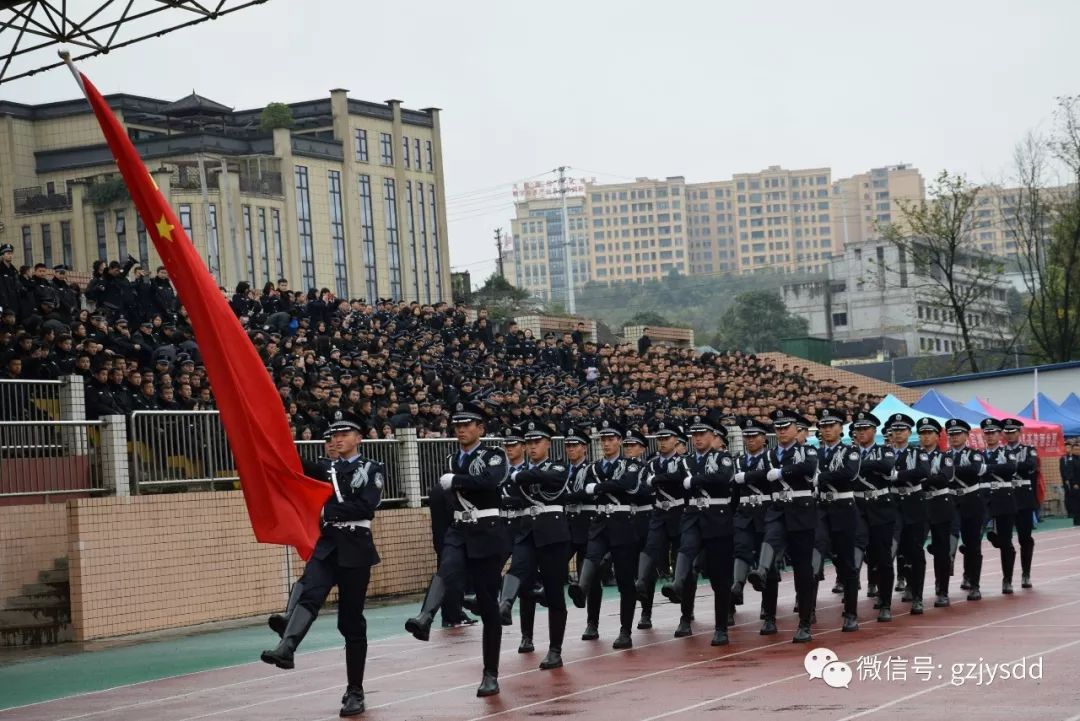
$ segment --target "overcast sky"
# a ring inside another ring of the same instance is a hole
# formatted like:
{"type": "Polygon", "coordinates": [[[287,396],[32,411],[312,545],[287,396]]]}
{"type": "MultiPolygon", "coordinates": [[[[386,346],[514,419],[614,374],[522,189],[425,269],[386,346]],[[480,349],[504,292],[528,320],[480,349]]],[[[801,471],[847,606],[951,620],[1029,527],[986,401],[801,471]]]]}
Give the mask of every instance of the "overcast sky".
{"type": "MultiPolygon", "coordinates": [[[[689,182],[719,179],[777,164],[790,168],[830,166],[835,178],[902,161],[916,165],[928,179],[942,168],[965,172],[974,180],[998,180],[1007,173],[1013,146],[1028,129],[1048,126],[1056,95],[1079,93],[1076,28],[1080,27],[1080,3],[1075,0],[912,0],[885,3],[848,0],[754,2],[601,0],[368,2],[364,0],[269,0],[267,4],[80,63],[103,93],[126,92],[175,100],[192,90],[237,109],[322,97],[333,87],[348,87],[351,97],[377,101],[399,97],[408,108],[441,107],[452,266],[472,271],[475,284],[494,269],[493,228],[508,228],[513,209],[510,184],[568,164],[572,174],[613,181],[638,176],[684,175],[689,182]]],[[[0,97],[32,104],[76,96],[70,74],[56,70],[0,86],[0,97]]],[[[97,5],[89,0],[69,0],[69,7],[97,5]]]]}

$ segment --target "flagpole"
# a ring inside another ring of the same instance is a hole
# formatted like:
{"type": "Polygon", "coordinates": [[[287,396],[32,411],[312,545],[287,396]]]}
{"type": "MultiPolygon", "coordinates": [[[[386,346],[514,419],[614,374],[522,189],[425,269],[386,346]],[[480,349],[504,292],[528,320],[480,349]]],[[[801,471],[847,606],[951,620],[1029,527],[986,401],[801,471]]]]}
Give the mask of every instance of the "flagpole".
{"type": "Polygon", "coordinates": [[[1039,418],[1039,397],[1038,374],[1038,370],[1037,366],[1034,370],[1034,386],[1033,409],[1033,416],[1037,421],[1039,418]]]}
{"type": "Polygon", "coordinates": [[[86,94],[85,87],[80,73],[75,66],[71,58],[70,52],[66,50],[59,50],[58,53],[59,56],[71,72],[84,95],[86,94]]]}

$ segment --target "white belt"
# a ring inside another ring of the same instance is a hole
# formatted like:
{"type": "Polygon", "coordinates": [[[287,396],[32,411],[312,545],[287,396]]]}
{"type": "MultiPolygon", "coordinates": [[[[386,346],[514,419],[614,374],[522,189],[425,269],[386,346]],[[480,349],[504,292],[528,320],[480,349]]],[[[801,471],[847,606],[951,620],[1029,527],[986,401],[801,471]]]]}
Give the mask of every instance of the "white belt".
{"type": "Polygon", "coordinates": [[[922,490],[922,483],[911,486],[899,486],[895,487],[895,491],[900,495],[904,496],[912,494],[922,490]]]}
{"type": "Polygon", "coordinates": [[[632,511],[635,513],[645,512],[649,512],[655,507],[651,504],[646,505],[636,505],[632,506],[632,511]]]}
{"type": "Polygon", "coordinates": [[[739,498],[739,502],[740,506],[744,505],[749,506],[758,506],[764,503],[770,502],[772,498],[770,495],[764,494],[758,494],[739,498]]]}
{"type": "Polygon", "coordinates": [[[1032,481],[1027,479],[1014,479],[1011,484],[1015,487],[1029,487],[1032,485],[1032,481]]]}
{"type": "Polygon", "coordinates": [[[511,519],[518,518],[520,515],[520,511],[517,509],[500,509],[499,515],[504,518],[511,519]]]}
{"type": "Polygon", "coordinates": [[[662,500],[655,501],[652,507],[654,510],[667,511],[673,508],[680,508],[685,504],[675,501],[664,499],[662,500]]]}
{"type": "Polygon", "coordinates": [[[932,498],[939,497],[945,495],[954,495],[953,489],[949,488],[933,490],[928,492],[928,498],[932,498]]]}
{"type": "Polygon", "coordinates": [[[842,492],[826,491],[821,491],[819,494],[820,499],[827,502],[854,498],[855,494],[853,491],[842,492]]]}
{"type": "Polygon", "coordinates": [[[488,517],[496,517],[507,511],[501,511],[495,507],[490,509],[479,509],[468,511],[454,511],[454,520],[461,522],[476,522],[478,519],[488,517]]]}
{"type": "Polygon", "coordinates": [[[976,491],[982,490],[983,484],[975,484],[970,486],[967,486],[961,489],[957,489],[957,495],[966,495],[976,491]]]}
{"type": "Polygon", "coordinates": [[[579,504],[567,506],[567,512],[572,513],[593,512],[597,512],[597,506],[593,504],[579,504]]]}
{"type": "Polygon", "coordinates": [[[598,504],[594,509],[599,513],[609,515],[615,513],[630,513],[633,506],[621,504],[598,504]]]}
{"type": "Polygon", "coordinates": [[[794,498],[811,497],[816,493],[812,490],[786,490],[778,492],[772,494],[772,499],[778,501],[786,501],[794,498]]]}
{"type": "Polygon", "coordinates": [[[873,499],[885,496],[891,493],[891,489],[878,489],[871,491],[864,491],[854,492],[855,496],[862,499],[873,499]]]}
{"type": "Polygon", "coordinates": [[[331,522],[326,524],[336,528],[355,528],[360,527],[370,529],[371,527],[371,520],[357,520],[355,521],[331,522]]]}
{"type": "Polygon", "coordinates": [[[993,481],[988,484],[991,490],[1007,489],[1011,489],[1013,485],[1011,481],[993,481]]]}
{"type": "Polygon", "coordinates": [[[732,499],[730,497],[720,498],[695,497],[686,500],[686,504],[687,508],[696,508],[700,509],[715,506],[729,505],[732,499]]]}
{"type": "Polygon", "coordinates": [[[534,505],[521,510],[517,513],[521,517],[534,517],[546,513],[554,513],[563,512],[565,506],[559,505],[534,505]]]}

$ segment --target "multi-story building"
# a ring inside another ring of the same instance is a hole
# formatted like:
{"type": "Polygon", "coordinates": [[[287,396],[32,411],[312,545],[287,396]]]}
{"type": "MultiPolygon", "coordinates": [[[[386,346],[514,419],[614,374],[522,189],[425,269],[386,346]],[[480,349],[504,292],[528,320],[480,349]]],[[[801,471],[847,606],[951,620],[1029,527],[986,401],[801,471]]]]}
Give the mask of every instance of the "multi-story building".
{"type": "Polygon", "coordinates": [[[561,197],[537,197],[515,203],[516,216],[511,222],[512,242],[503,249],[504,276],[515,286],[526,290],[547,302],[560,303],[567,309],[570,279],[567,275],[567,257],[571,260],[574,288],[580,288],[593,278],[585,213],[585,197],[581,195],[567,195],[566,202],[568,233],[563,230],[563,207],[561,197]]]}
{"type": "MultiPolygon", "coordinates": [[[[935,282],[916,266],[903,250],[888,242],[871,240],[847,245],[842,252],[828,262],[824,279],[785,285],[781,291],[787,310],[808,320],[810,335],[840,342],[879,339],[897,355],[911,355],[959,352],[962,348],[959,326],[950,310],[935,302],[935,282]]],[[[1008,325],[1007,295],[1009,282],[1001,275],[976,306],[968,309],[967,318],[972,337],[980,349],[1004,346],[1008,325]]]]}
{"type": "Polygon", "coordinates": [[[585,204],[592,270],[592,279],[598,282],[642,281],[660,279],[675,271],[685,275],[690,271],[688,239],[685,200],[686,183],[683,177],[677,176],[659,180],[639,178],[633,182],[616,184],[586,183],[585,204]]]}
{"type": "Polygon", "coordinates": [[[830,196],[831,172],[828,168],[787,170],[775,165],[760,172],[737,174],[727,181],[691,184],[687,186],[691,260],[691,273],[818,272],[838,247],[833,231],[832,200],[830,196]]]}
{"type": "Polygon", "coordinates": [[[901,202],[913,203],[925,199],[925,183],[919,171],[911,166],[902,164],[872,169],[867,172],[835,181],[832,186],[834,229],[833,236],[843,245],[858,244],[881,237],[881,230],[886,226],[903,222],[901,202]]]}
{"type": "MultiPolygon", "coordinates": [[[[284,277],[296,288],[332,288],[341,297],[450,300],[451,286],[445,208],[439,110],[405,110],[397,99],[377,104],[349,98],[346,90],[331,90],[330,97],[291,104],[293,127],[261,131],[259,110],[236,111],[194,94],[177,102],[123,94],[106,97],[218,283],[230,289],[242,279],[258,285],[284,277]]],[[[14,245],[17,263],[62,263],[86,271],[95,260],[123,259],[129,254],[152,266],[159,262],[86,101],[82,99],[38,105],[0,101],[0,242],[14,245]]]]}

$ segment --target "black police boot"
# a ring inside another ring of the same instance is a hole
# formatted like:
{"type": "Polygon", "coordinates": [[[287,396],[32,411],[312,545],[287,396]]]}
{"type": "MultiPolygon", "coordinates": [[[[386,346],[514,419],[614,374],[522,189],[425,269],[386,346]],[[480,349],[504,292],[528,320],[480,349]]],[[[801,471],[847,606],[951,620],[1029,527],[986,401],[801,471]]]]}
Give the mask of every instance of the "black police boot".
{"type": "Polygon", "coordinates": [[[936,596],[934,604],[934,608],[942,608],[950,606],[950,602],[947,584],[943,584],[938,581],[935,585],[935,592],[936,596]]]}
{"type": "Polygon", "coordinates": [[[753,588],[760,593],[764,591],[766,583],[766,577],[775,560],[775,551],[768,543],[764,543],[760,550],[758,563],[756,567],[748,573],[747,579],[753,588]]]}
{"type": "Polygon", "coordinates": [[[292,587],[285,611],[280,614],[273,614],[268,619],[268,625],[279,637],[283,636],[290,615],[297,605],[304,589],[304,585],[302,580],[298,580],[292,587]]]}
{"type": "Polygon", "coordinates": [[[342,700],[342,706],[338,716],[343,717],[347,717],[356,716],[364,713],[365,709],[365,700],[363,688],[349,685],[342,700]]]}
{"type": "Polygon", "coordinates": [[[879,595],[879,590],[877,584],[873,583],[868,583],[867,591],[866,594],[867,598],[877,598],[879,595]]]}
{"type": "Polygon", "coordinates": [[[596,564],[589,559],[585,559],[580,570],[577,583],[571,583],[568,587],[568,594],[576,608],[585,608],[589,591],[593,584],[597,582],[598,568],[596,564]]]}
{"type": "Polygon", "coordinates": [[[435,613],[441,605],[446,589],[443,579],[436,574],[432,578],[422,605],[421,611],[418,615],[407,620],[404,628],[418,640],[428,641],[431,627],[435,613]]]}
{"type": "Polygon", "coordinates": [[[596,640],[599,638],[598,631],[598,623],[589,621],[586,626],[586,629],[580,639],[584,641],[596,640]]]}
{"type": "Polygon", "coordinates": [[[461,603],[462,608],[477,616],[481,615],[480,613],[475,594],[467,594],[463,596],[461,603]]]}
{"type": "Polygon", "coordinates": [[[892,620],[891,607],[883,605],[880,609],[877,618],[877,622],[891,622],[892,620]]]}
{"type": "Polygon", "coordinates": [[[504,576],[500,595],[499,612],[501,622],[503,626],[508,626],[512,625],[512,608],[520,590],[521,584],[521,580],[515,576],[509,573],[504,576]]]}
{"type": "Polygon", "coordinates": [[[775,617],[770,616],[766,616],[763,622],[763,624],[759,632],[760,635],[775,635],[778,631],[775,619],[775,617]]]}
{"type": "Polygon", "coordinates": [[[637,574],[635,582],[635,590],[639,601],[643,603],[647,602],[650,597],[650,591],[655,585],[655,567],[650,555],[640,552],[637,574]]]}
{"type": "Polygon", "coordinates": [[[982,599],[982,595],[980,589],[980,581],[981,575],[982,557],[971,557],[971,565],[969,582],[970,588],[967,598],[968,601],[977,601],[982,599]]]}
{"type": "Polygon", "coordinates": [[[843,616],[842,632],[854,632],[859,630],[859,625],[857,621],[857,618],[854,614],[846,613],[843,616]]]}
{"type": "Polygon", "coordinates": [[[736,558],[734,561],[733,574],[734,579],[731,591],[731,598],[734,606],[743,605],[744,601],[744,587],[750,570],[750,566],[745,560],[736,558]]]}
{"type": "Polygon", "coordinates": [[[727,627],[735,626],[735,611],[733,607],[728,610],[726,619],[727,627]]]}
{"type": "Polygon", "coordinates": [[[1007,547],[1001,548],[1001,558],[1003,573],[1002,594],[1010,595],[1014,593],[1012,583],[1013,574],[1016,554],[1014,549],[1007,547]]]}
{"type": "Polygon", "coordinates": [[[838,577],[832,588],[832,593],[837,594],[843,594],[844,590],[844,586],[838,577]]]}
{"type": "Polygon", "coordinates": [[[613,644],[612,648],[617,650],[628,649],[632,647],[632,643],[631,634],[629,629],[623,628],[620,632],[613,644]]]}
{"type": "Polygon", "coordinates": [[[807,624],[800,622],[797,630],[792,640],[793,643],[809,643],[812,639],[811,631],[809,624],[807,624]]]}
{"type": "Polygon", "coordinates": [[[687,616],[682,616],[674,633],[674,638],[680,638],[692,635],[692,630],[690,620],[687,616]]]}
{"type": "Polygon", "coordinates": [[[729,639],[727,629],[722,627],[717,627],[714,632],[710,645],[713,646],[723,646],[729,644],[729,639]]]}
{"type": "Polygon", "coordinates": [[[962,578],[960,586],[961,590],[970,590],[972,587],[967,574],[965,573],[962,578]]]}
{"type": "Polygon", "coordinates": [[[485,697],[499,694],[500,691],[498,681],[498,676],[496,672],[485,669],[483,673],[482,681],[476,692],[477,697],[485,697]]]}
{"type": "Polygon", "coordinates": [[[924,612],[924,605],[922,597],[920,596],[912,598],[911,603],[911,607],[910,611],[912,615],[922,615],[924,612]]]}
{"type": "Polygon", "coordinates": [[[996,523],[986,532],[986,538],[994,548],[1000,548],[1000,539],[999,535],[996,531],[996,523]]]}
{"type": "Polygon", "coordinates": [[[542,583],[538,582],[530,588],[525,591],[525,592],[535,604],[547,608],[547,597],[542,583]]]}
{"type": "Polygon", "coordinates": [[[519,646],[517,650],[519,654],[527,653],[531,653],[535,651],[535,647],[531,636],[522,636],[519,646]]]}
{"type": "Polygon", "coordinates": [[[294,654],[298,646],[308,632],[316,617],[313,613],[303,606],[298,606],[292,611],[280,642],[275,649],[263,651],[260,657],[263,662],[274,665],[283,669],[294,669],[294,654]]]}
{"type": "Polygon", "coordinates": [[[637,625],[637,630],[647,630],[653,627],[651,616],[651,612],[643,610],[637,625]]]}
{"type": "Polygon", "coordinates": [[[1021,586],[1025,589],[1029,589],[1033,587],[1031,581],[1029,573],[1022,573],[1022,579],[1021,586]]]}
{"type": "Polygon", "coordinates": [[[902,592],[906,591],[907,587],[907,583],[905,577],[901,575],[897,575],[896,582],[894,587],[894,591],[898,592],[902,592]]]}
{"type": "Polygon", "coordinates": [[[563,665],[563,661],[561,655],[561,648],[551,647],[542,661],[539,666],[539,670],[549,670],[562,667],[563,665]]]}
{"type": "Polygon", "coordinates": [[[1034,544],[1034,540],[1030,539],[1026,544],[1021,538],[1019,556],[1020,554],[1022,577],[1021,584],[1023,588],[1027,589],[1032,587],[1030,579],[1033,556],[1034,544]]]}
{"type": "Polygon", "coordinates": [[[660,592],[672,603],[681,604],[684,593],[689,582],[693,566],[693,559],[684,553],[679,553],[677,557],[676,566],[673,578],[670,582],[663,585],[660,592]]]}

